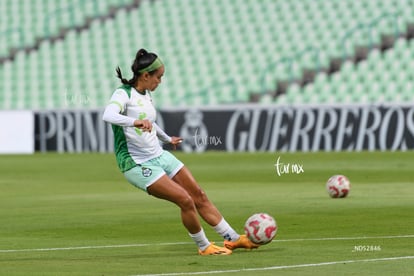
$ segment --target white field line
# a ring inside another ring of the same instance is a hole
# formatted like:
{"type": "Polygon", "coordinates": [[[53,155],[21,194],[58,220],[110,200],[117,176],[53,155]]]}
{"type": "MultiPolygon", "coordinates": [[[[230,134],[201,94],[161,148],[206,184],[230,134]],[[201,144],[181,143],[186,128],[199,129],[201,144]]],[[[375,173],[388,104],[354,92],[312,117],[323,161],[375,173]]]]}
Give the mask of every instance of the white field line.
{"type": "Polygon", "coordinates": [[[178,245],[195,244],[192,242],[175,242],[173,243],[159,243],[149,244],[151,243],[145,244],[132,244],[116,245],[112,245],[90,246],[69,247],[53,248],[44,248],[22,249],[16,249],[4,250],[0,250],[0,253],[26,252],[50,251],[63,251],[76,250],[95,249],[116,248],[140,247],[153,246],[159,246],[178,245]]]}
{"type": "Polygon", "coordinates": [[[302,264],[290,265],[276,266],[257,268],[249,268],[230,270],[225,270],[207,271],[201,272],[173,273],[151,274],[143,274],[131,275],[134,276],[171,276],[194,275],[213,274],[230,273],[234,273],[260,271],[266,271],[286,269],[302,268],[311,267],[315,267],[332,265],[343,264],[357,263],[372,262],[379,262],[401,260],[414,259],[414,256],[400,256],[398,257],[379,258],[373,259],[347,260],[328,262],[314,263],[302,264]]]}
{"type": "MultiPolygon", "coordinates": [[[[0,253],[9,253],[28,252],[51,251],[59,251],[80,250],[95,249],[118,248],[138,247],[157,246],[183,245],[195,244],[192,242],[174,242],[170,243],[150,243],[134,244],[112,245],[83,246],[73,247],[42,248],[22,249],[0,249],[0,253]]],[[[276,239],[272,242],[292,242],[315,241],[323,241],[346,240],[354,240],[377,239],[395,239],[410,238],[414,238],[414,235],[399,235],[395,236],[373,236],[351,237],[343,237],[321,238],[315,238],[293,239],[276,239]]]]}

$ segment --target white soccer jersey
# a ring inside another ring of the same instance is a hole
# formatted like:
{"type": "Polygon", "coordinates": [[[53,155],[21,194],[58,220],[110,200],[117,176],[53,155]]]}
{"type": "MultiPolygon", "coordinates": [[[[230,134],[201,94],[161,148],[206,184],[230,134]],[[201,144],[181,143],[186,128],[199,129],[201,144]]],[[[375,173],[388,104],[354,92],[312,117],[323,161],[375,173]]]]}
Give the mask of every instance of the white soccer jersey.
{"type": "Polygon", "coordinates": [[[112,124],[114,134],[115,152],[119,168],[124,172],[135,166],[149,160],[161,155],[163,151],[158,138],[165,142],[170,142],[172,139],[155,124],[156,116],[156,110],[153,105],[151,96],[149,90],[143,94],[139,93],[136,89],[128,85],[124,85],[115,90],[111,98],[110,102],[107,106],[103,115],[103,120],[112,124]],[[153,125],[151,132],[145,132],[138,128],[134,127],[134,122],[136,119],[143,120],[149,120],[153,125]]]}

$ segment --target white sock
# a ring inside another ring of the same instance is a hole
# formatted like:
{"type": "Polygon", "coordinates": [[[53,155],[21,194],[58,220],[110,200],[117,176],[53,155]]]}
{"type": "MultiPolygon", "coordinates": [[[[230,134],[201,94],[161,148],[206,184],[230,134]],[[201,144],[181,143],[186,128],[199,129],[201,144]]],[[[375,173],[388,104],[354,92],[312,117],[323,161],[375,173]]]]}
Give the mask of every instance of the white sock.
{"type": "Polygon", "coordinates": [[[210,244],[209,240],[207,238],[203,229],[201,229],[200,232],[193,234],[189,233],[190,237],[191,237],[200,249],[200,250],[204,251],[210,244]]]}
{"type": "Polygon", "coordinates": [[[239,239],[240,237],[240,236],[227,222],[223,217],[222,220],[217,225],[213,227],[216,232],[220,235],[226,240],[231,241],[235,241],[239,239]]]}

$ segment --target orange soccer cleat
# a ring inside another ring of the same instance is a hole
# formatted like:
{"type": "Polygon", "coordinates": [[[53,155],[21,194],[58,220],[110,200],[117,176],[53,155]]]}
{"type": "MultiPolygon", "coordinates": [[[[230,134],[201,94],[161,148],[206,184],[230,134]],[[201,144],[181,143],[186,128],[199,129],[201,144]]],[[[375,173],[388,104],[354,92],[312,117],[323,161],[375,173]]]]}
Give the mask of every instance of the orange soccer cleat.
{"type": "Polygon", "coordinates": [[[232,250],[239,248],[254,249],[258,248],[261,245],[251,242],[246,235],[240,235],[240,238],[236,241],[231,241],[225,240],[224,242],[224,246],[229,249],[232,250]]]}

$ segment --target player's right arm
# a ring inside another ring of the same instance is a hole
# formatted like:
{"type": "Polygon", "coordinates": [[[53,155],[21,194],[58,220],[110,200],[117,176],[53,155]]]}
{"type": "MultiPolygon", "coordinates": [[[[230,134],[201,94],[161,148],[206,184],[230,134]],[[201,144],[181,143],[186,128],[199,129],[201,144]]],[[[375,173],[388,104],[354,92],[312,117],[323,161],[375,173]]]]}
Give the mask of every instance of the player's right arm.
{"type": "Polygon", "coordinates": [[[150,121],[146,120],[140,120],[126,116],[126,115],[122,114],[125,110],[127,104],[129,100],[127,93],[121,89],[117,89],[113,94],[109,103],[106,107],[102,118],[104,121],[118,126],[135,127],[139,128],[145,131],[151,131],[152,125],[150,121]]]}

